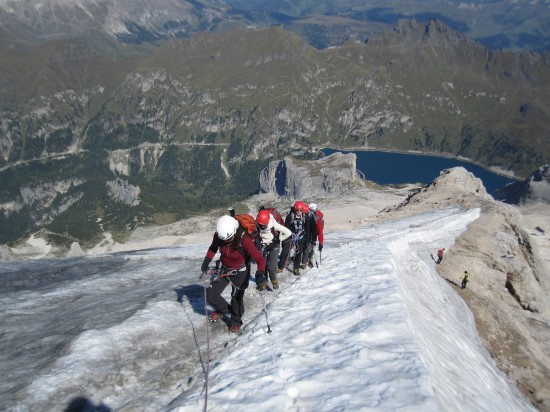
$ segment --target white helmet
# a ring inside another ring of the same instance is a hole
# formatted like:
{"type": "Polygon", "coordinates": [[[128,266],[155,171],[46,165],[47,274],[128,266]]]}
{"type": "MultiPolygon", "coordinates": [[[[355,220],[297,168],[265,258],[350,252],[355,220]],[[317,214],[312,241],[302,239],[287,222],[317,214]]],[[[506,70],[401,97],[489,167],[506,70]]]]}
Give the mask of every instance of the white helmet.
{"type": "Polygon", "coordinates": [[[310,203],[309,206],[310,211],[315,212],[317,211],[318,207],[316,203],[310,203]]]}
{"type": "Polygon", "coordinates": [[[238,227],[238,221],[234,218],[228,215],[223,215],[225,216],[220,217],[217,223],[216,230],[218,237],[222,240],[228,240],[232,238],[235,234],[238,227]]]}

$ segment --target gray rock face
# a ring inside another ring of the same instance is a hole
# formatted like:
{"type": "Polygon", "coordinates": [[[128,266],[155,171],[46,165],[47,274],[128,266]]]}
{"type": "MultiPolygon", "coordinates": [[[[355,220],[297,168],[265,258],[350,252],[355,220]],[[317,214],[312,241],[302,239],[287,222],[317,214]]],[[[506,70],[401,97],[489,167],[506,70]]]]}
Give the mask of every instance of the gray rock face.
{"type": "Polygon", "coordinates": [[[80,244],[77,242],[73,242],[70,247],[70,249],[67,254],[67,257],[72,257],[85,256],[85,254],[82,250],[80,244]]]}
{"type": "Polygon", "coordinates": [[[8,247],[4,245],[0,245],[0,262],[9,261],[13,259],[13,255],[8,247]]]}
{"type": "Polygon", "coordinates": [[[139,187],[131,185],[126,181],[119,178],[115,180],[107,182],[107,185],[112,198],[116,201],[120,202],[125,203],[131,206],[136,206],[140,204],[139,195],[141,191],[139,187]]]}
{"type": "Polygon", "coordinates": [[[335,153],[322,159],[314,161],[297,160],[286,156],[284,160],[271,162],[267,168],[263,170],[260,176],[260,188],[262,192],[275,194],[296,199],[306,198],[324,193],[345,193],[355,186],[362,184],[356,169],[356,155],[352,153],[348,154],[335,153]]]}
{"type": "Polygon", "coordinates": [[[523,181],[510,184],[501,189],[497,190],[493,195],[496,199],[507,203],[514,204],[527,205],[537,203],[550,203],[550,165],[547,164],[542,166],[523,181]]]}
{"type": "MultiPolygon", "coordinates": [[[[478,331],[481,339],[499,367],[540,410],[550,411],[550,391],[547,386],[550,376],[550,304],[548,298],[550,294],[550,273],[546,264],[541,258],[533,238],[521,225],[521,215],[517,207],[497,201],[487,194],[481,182],[463,168],[455,168],[442,171],[439,177],[429,184],[411,194],[406,201],[395,207],[386,208],[382,213],[393,219],[431,210],[435,208],[456,205],[467,208],[481,208],[481,214],[456,241],[449,249],[437,270],[463,297],[474,314],[478,331]],[[465,291],[460,289],[460,277],[465,269],[470,273],[471,281],[465,291]]],[[[540,180],[532,177],[526,181],[543,184],[542,174],[540,180]]]]}
{"type": "MultiPolygon", "coordinates": [[[[495,274],[494,283],[500,283],[503,288],[522,308],[533,312],[544,313],[550,317],[550,307],[545,298],[550,292],[550,277],[546,276],[543,264],[535,253],[528,234],[521,228],[519,211],[514,207],[494,200],[486,191],[480,179],[461,167],[441,171],[439,177],[419,191],[413,194],[403,203],[393,208],[389,208],[384,211],[405,212],[409,213],[425,211],[435,207],[446,207],[452,205],[458,205],[468,208],[479,207],[482,211],[482,217],[470,225],[468,233],[476,232],[469,241],[469,246],[478,252],[482,251],[480,261],[476,263],[478,271],[486,273],[485,279],[490,271],[495,274]]],[[[472,255],[468,267],[472,268],[474,260],[472,255]]]]}

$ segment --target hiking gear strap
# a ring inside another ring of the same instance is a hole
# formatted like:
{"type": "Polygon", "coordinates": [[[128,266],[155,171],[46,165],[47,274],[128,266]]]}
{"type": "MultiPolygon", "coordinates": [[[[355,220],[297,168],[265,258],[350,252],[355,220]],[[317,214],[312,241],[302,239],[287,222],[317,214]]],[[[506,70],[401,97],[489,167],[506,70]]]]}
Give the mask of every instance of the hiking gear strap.
{"type": "Polygon", "coordinates": [[[220,271],[219,277],[227,277],[236,275],[241,270],[246,267],[246,263],[243,263],[242,265],[237,268],[230,268],[222,265],[222,267],[220,271]]]}

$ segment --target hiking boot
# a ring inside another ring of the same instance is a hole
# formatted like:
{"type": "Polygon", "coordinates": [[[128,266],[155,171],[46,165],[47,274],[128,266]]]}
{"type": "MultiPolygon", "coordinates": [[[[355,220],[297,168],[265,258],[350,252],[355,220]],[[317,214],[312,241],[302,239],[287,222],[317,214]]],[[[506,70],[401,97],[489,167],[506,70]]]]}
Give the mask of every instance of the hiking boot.
{"type": "Polygon", "coordinates": [[[277,274],[282,272],[282,269],[281,268],[277,268],[276,271],[277,274]]]}
{"type": "Polygon", "coordinates": [[[300,272],[299,269],[294,269],[293,271],[293,275],[298,276],[300,276],[300,272]]]}
{"type": "Polygon", "coordinates": [[[264,281],[258,284],[257,283],[256,289],[260,291],[267,289],[268,284],[267,280],[264,280],[264,281]]]}
{"type": "Polygon", "coordinates": [[[276,290],[279,288],[279,282],[276,280],[271,280],[272,287],[275,291],[276,290]]]}
{"type": "Polygon", "coordinates": [[[307,264],[303,264],[300,266],[302,269],[306,269],[307,268],[307,264]]]}
{"type": "Polygon", "coordinates": [[[308,267],[310,268],[314,268],[312,267],[314,266],[312,261],[309,261],[308,263],[308,267]]]}
{"type": "Polygon", "coordinates": [[[223,318],[224,314],[220,312],[214,311],[216,312],[212,312],[209,316],[209,321],[213,323],[218,321],[219,320],[223,318]]]}
{"type": "Polygon", "coordinates": [[[233,325],[229,328],[229,332],[237,335],[241,335],[242,333],[241,329],[239,325],[233,325]]]}

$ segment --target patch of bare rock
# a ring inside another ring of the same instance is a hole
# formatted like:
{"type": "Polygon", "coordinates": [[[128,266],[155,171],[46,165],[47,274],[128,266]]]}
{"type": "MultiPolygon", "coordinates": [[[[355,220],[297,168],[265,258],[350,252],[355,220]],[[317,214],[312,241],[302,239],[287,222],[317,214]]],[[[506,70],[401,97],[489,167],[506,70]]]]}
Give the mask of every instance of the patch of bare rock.
{"type": "Polygon", "coordinates": [[[430,184],[413,192],[400,204],[386,208],[378,214],[364,221],[394,219],[453,205],[469,208],[481,208],[481,214],[456,241],[455,245],[448,250],[437,270],[466,302],[474,315],[480,338],[500,369],[511,379],[536,408],[542,411],[550,411],[550,274],[545,239],[550,229],[550,206],[540,204],[522,208],[496,201],[487,193],[480,180],[461,167],[442,171],[439,177],[430,184]],[[465,289],[460,289],[460,279],[466,269],[472,278],[465,289]],[[528,219],[523,219],[522,210],[528,213],[528,219]]]}

